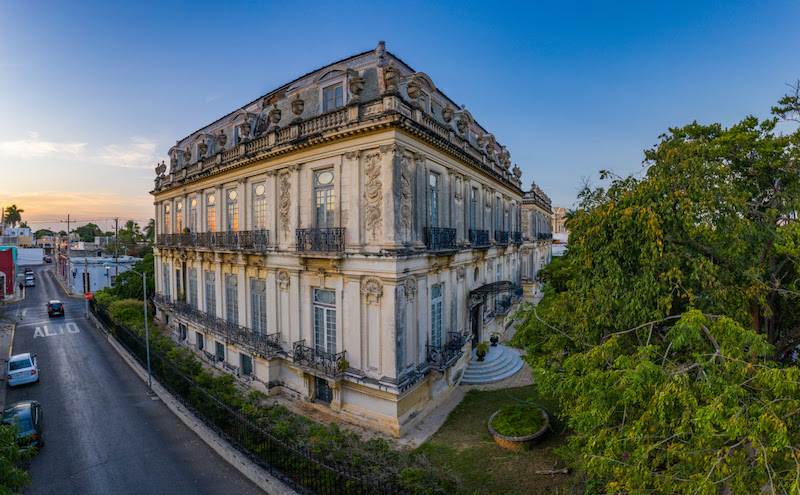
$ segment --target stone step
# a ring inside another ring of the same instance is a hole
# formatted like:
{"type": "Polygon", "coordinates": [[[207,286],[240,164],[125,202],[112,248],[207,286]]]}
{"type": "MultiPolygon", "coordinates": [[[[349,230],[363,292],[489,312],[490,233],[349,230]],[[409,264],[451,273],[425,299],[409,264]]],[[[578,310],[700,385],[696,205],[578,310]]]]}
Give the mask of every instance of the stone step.
{"type": "Polygon", "coordinates": [[[496,347],[491,347],[483,361],[478,361],[474,350],[471,359],[463,375],[461,383],[468,384],[481,384],[490,383],[502,380],[514,375],[521,369],[524,363],[519,352],[513,349],[500,345],[496,347]]]}

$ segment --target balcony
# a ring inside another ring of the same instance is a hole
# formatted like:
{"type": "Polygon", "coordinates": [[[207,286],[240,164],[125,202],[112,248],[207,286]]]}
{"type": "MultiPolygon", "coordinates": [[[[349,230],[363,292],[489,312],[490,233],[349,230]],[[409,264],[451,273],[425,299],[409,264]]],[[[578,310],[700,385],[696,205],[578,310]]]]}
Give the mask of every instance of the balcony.
{"type": "Polygon", "coordinates": [[[437,346],[427,345],[427,360],[431,368],[442,372],[451,366],[457,359],[463,355],[462,349],[465,342],[465,338],[461,333],[455,332],[449,332],[449,339],[443,346],[437,346]]]}
{"type": "Polygon", "coordinates": [[[157,245],[171,247],[220,249],[250,251],[262,251],[267,248],[269,240],[269,230],[215,232],[192,233],[158,234],[157,245]]]}
{"type": "Polygon", "coordinates": [[[296,234],[296,250],[299,252],[343,252],[345,248],[345,228],[313,228],[309,229],[297,229],[296,234]]]}
{"type": "Polygon", "coordinates": [[[490,243],[489,232],[486,230],[469,230],[469,237],[472,247],[476,248],[480,248],[489,247],[490,243]]]}
{"type": "Polygon", "coordinates": [[[551,240],[552,238],[552,233],[538,233],[537,236],[537,240],[551,240]]]}
{"type": "Polygon", "coordinates": [[[310,347],[305,345],[305,340],[301,340],[293,343],[293,360],[295,364],[320,372],[326,376],[335,378],[344,374],[344,366],[346,350],[339,353],[331,353],[310,347]]]}
{"type": "Polygon", "coordinates": [[[456,250],[456,229],[452,228],[426,227],[424,229],[425,243],[428,249],[432,251],[441,251],[456,250]]]}
{"type": "Polygon", "coordinates": [[[511,239],[513,244],[522,244],[523,241],[521,232],[516,231],[511,233],[512,235],[511,239]]]}
{"type": "Polygon", "coordinates": [[[258,354],[266,358],[273,357],[282,351],[280,340],[280,332],[269,334],[263,334],[248,328],[207,313],[193,307],[185,302],[177,301],[170,302],[161,295],[157,295],[152,298],[156,304],[170,309],[208,331],[224,336],[228,341],[251,349],[258,354]]]}
{"type": "Polygon", "coordinates": [[[509,243],[509,232],[507,231],[497,231],[497,229],[494,233],[496,243],[499,245],[508,245],[509,243]]]}

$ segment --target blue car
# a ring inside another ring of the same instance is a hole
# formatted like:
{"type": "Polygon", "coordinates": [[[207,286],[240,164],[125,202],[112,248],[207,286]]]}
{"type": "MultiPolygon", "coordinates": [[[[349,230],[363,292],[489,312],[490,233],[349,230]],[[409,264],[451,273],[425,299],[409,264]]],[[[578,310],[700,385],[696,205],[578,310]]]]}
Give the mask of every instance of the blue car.
{"type": "Polygon", "coordinates": [[[43,447],[44,443],[42,423],[43,418],[41,406],[36,400],[25,400],[13,404],[4,410],[2,420],[3,424],[15,425],[19,428],[16,436],[18,445],[21,449],[30,446],[43,447]]]}

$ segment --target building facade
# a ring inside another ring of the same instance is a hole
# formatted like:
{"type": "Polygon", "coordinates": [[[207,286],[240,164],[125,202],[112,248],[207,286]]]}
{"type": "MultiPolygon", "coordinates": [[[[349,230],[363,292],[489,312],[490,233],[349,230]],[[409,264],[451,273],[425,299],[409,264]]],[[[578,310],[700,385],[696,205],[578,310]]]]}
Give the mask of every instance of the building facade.
{"type": "Polygon", "coordinates": [[[519,167],[511,167],[510,153],[462,107],[455,104],[423,73],[414,70],[379,44],[378,48],[323,67],[265,95],[183,139],[169,151],[170,163],[157,166],[154,195],[157,232],[155,253],[157,317],[174,329],[178,338],[209,360],[270,394],[282,393],[323,412],[400,437],[433,409],[457,386],[475,345],[504,326],[504,316],[522,295],[523,201],[519,167]]]}
{"type": "Polygon", "coordinates": [[[551,219],[553,215],[550,198],[533,182],[529,191],[524,194],[522,209],[522,235],[525,240],[522,252],[522,281],[526,297],[534,297],[538,289],[538,273],[545,265],[549,264],[552,258],[553,236],[551,219]]]}

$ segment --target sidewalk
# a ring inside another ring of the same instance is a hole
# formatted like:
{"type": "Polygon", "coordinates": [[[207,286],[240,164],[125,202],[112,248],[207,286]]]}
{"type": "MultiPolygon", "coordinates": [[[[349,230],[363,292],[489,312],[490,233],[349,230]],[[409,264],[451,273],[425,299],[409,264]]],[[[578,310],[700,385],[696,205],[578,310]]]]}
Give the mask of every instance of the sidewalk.
{"type": "MultiPolygon", "coordinates": [[[[0,356],[4,365],[8,362],[8,358],[11,356],[13,339],[15,331],[16,324],[9,323],[0,324],[0,356]]],[[[5,406],[6,396],[8,387],[5,378],[0,383],[0,410],[4,410],[5,406]]]]}

